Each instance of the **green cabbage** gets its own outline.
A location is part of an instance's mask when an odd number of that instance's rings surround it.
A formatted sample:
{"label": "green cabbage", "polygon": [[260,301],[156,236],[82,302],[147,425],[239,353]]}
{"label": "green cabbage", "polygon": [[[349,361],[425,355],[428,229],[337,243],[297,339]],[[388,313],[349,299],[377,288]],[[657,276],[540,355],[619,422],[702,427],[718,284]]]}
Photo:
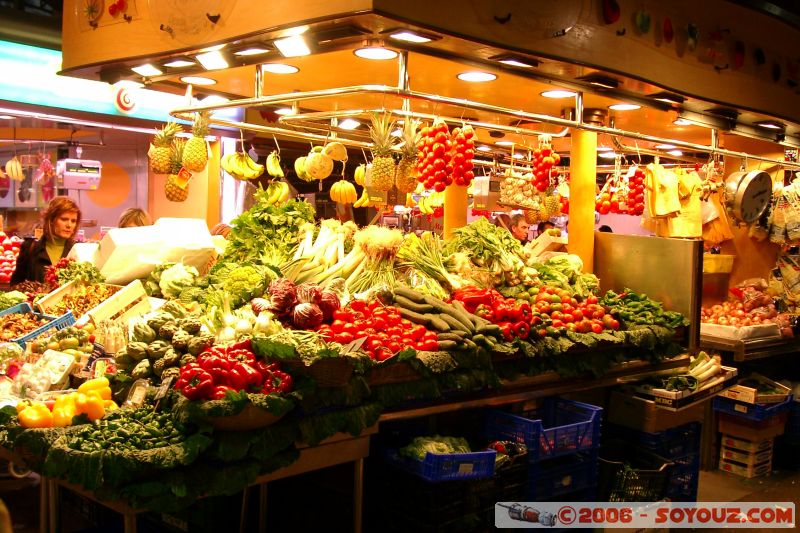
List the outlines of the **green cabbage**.
{"label": "green cabbage", "polygon": [[178,298],[183,289],[194,285],[196,279],[199,275],[197,269],[191,266],[187,266],[182,263],[177,263],[162,272],[159,282],[159,287],[162,293],[165,298]]}

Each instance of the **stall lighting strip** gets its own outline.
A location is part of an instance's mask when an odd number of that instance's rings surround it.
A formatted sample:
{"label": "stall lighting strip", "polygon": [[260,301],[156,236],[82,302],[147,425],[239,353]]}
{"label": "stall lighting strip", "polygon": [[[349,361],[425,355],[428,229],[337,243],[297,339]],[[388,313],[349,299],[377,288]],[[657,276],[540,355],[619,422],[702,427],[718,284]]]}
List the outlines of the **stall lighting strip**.
{"label": "stall lighting strip", "polygon": [[[495,105],[415,91],[408,89],[407,54],[399,55],[399,67],[398,86],[376,85],[361,85],[266,96],[261,95],[261,77],[256,75],[256,97],[219,103],[180,108],[170,111],[172,116],[191,121],[191,114],[200,111],[210,111],[241,107],[247,108],[261,106],[290,105],[302,101],[354,95],[373,95],[392,96],[404,99],[421,100],[432,103],[515,118],[522,121],[532,121],[552,124],[566,128],[572,128],[659,144],[671,144],[689,151],[760,161],[788,167],[800,169],[800,164],[699,144],[598,125],[583,122],[583,93],[578,92],[575,97],[575,120],[527,112]],[[209,122],[217,125],[235,127],[243,129],[310,140],[326,141],[329,137],[301,132],[286,128],[277,128],[247,123],[217,119],[212,115]],[[372,144],[339,137],[338,141],[352,146],[371,148]],[[402,116],[413,117],[418,115],[409,110]],[[473,122],[464,120],[467,125]]]}

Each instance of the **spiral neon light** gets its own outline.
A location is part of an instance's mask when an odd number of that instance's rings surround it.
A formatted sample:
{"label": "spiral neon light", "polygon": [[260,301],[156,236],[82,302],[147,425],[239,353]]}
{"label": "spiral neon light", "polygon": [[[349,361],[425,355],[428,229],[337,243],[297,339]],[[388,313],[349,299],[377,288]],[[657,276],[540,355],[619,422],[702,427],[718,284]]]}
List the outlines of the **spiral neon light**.
{"label": "spiral neon light", "polygon": [[136,103],[133,97],[128,90],[124,88],[120,88],[116,93],[115,102],[115,106],[117,110],[123,113],[130,113],[136,108]]}

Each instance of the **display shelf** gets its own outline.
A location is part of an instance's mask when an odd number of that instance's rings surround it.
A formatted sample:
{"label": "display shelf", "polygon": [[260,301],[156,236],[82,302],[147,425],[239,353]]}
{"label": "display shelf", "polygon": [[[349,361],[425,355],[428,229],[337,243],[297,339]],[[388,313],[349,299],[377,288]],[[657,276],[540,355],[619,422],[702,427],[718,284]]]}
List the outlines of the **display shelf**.
{"label": "display shelf", "polygon": [[703,349],[720,351],[733,356],[733,361],[743,362],[761,359],[795,352],[800,350],[800,338],[784,338],[744,339],[740,340],[732,339],[725,339],[700,334],[700,347]]}
{"label": "display shelf", "polygon": [[652,363],[639,360],[629,361],[615,365],[601,378],[574,378],[564,379],[554,372],[549,372],[530,377],[524,377],[513,381],[503,380],[501,389],[496,391],[477,393],[455,401],[431,403],[410,408],[387,410],[380,417],[380,421],[402,420],[459,410],[504,405],[580,391],[613,386],[638,376],[644,377],[653,373],[667,370],[688,369],[689,355],[683,355],[656,363]]}

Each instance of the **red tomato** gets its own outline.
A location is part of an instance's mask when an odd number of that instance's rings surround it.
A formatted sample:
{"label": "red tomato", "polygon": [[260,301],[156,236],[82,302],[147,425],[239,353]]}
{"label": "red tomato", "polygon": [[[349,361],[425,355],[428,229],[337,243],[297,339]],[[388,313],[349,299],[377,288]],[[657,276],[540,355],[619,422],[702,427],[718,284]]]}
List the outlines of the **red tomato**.
{"label": "red tomato", "polygon": [[430,340],[425,340],[417,344],[417,346],[415,349],[422,351],[438,351],[438,342],[434,339]]}
{"label": "red tomato", "polygon": [[593,323],[591,327],[593,333],[599,334],[600,333],[603,331],[603,327],[601,324]]}

